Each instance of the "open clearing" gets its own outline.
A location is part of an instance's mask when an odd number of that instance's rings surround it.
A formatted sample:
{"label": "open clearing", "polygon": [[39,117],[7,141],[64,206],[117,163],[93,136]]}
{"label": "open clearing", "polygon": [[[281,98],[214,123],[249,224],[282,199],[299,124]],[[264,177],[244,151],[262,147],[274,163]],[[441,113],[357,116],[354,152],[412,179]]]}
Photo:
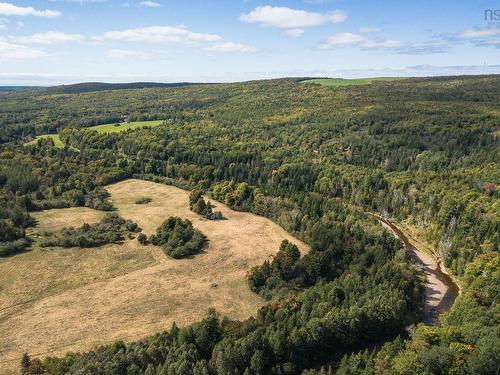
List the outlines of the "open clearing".
{"label": "open clearing", "polygon": [[[114,133],[128,130],[132,130],[141,128],[146,127],[155,127],[163,124],[164,120],[154,120],[152,121],[141,121],[125,123],[121,123],[120,122],[118,126],[117,123],[113,123],[94,126],[85,129],[89,129],[94,130],[100,133]],[[38,136],[33,140],[24,144],[26,146],[34,144],[41,138],[52,138],[56,147],[60,148],[64,148],[64,145],[60,138],[58,134],[46,134]]]}
{"label": "open clearing", "polygon": [[64,148],[64,145],[60,138],[58,134],[45,134],[47,135],[42,135],[38,136],[33,140],[24,144],[26,146],[32,145],[36,144],[39,139],[51,138],[54,142],[54,146],[58,148]]}
{"label": "open clearing", "polygon": [[[173,322],[184,325],[202,318],[209,307],[214,307],[223,315],[236,319],[244,319],[254,314],[264,301],[250,291],[246,279],[247,271],[276,253],[282,240],[287,239],[298,245],[303,255],[309,248],[268,219],[248,213],[236,212],[219,203],[214,204],[227,220],[213,221],[203,219],[188,209],[188,192],[178,188],[141,180],[128,180],[108,186],[112,200],[122,217],[136,221],[147,235],[151,235],[165,219],[174,215],[187,218],[209,238],[209,245],[204,252],[189,259],[179,260],[169,259],[159,247],[139,245],[136,240],[128,240],[122,245],[109,245],[94,249],[40,249],[0,260],[0,373],[18,368],[20,357],[25,350],[34,356],[60,355],[68,351],[78,351],[90,349],[96,345],[117,340],[135,340],[170,327]],[[39,225],[36,229],[41,235],[44,230],[56,230],[66,226],[98,221],[103,213],[84,208],[47,210],[36,215]],[[151,196],[152,202],[140,205],[135,204],[136,197]]]}
{"label": "open clearing", "polygon": [[302,81],[302,83],[306,83],[319,84],[323,86],[339,87],[355,85],[363,85],[371,83],[375,81],[390,81],[404,79],[400,77],[376,77],[374,78],[347,79],[337,78],[313,79]]}
{"label": "open clearing", "polygon": [[89,129],[95,130],[100,133],[112,133],[124,131],[131,129],[137,129],[142,128],[147,126],[151,127],[155,127],[163,124],[164,120],[155,120],[151,121],[141,121],[125,123],[119,123],[119,126],[116,125],[116,123],[106,124],[90,127]]}

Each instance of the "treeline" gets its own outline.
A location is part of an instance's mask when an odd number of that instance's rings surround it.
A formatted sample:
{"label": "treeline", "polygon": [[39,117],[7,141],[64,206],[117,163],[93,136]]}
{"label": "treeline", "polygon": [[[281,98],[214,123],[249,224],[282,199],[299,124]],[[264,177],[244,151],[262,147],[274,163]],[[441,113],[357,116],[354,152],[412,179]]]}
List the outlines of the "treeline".
{"label": "treeline", "polygon": [[[299,290],[312,286],[322,280],[329,281],[341,276],[346,271],[354,272],[353,265],[354,262],[359,272],[366,272],[377,267],[381,267],[389,259],[395,256],[396,252],[401,249],[401,243],[389,234],[374,232],[368,224],[361,224],[363,219],[358,215],[350,214],[344,218],[338,212],[332,210],[313,222],[308,224],[300,233],[312,245],[309,253],[301,258],[297,246],[284,241],[273,260],[264,262],[262,266],[252,269],[249,275],[250,288],[265,298],[269,299],[276,295],[281,296],[287,295],[290,291]],[[417,309],[420,301],[416,301],[412,308]]]}
{"label": "treeline", "polygon": [[185,82],[175,83],[140,82],[124,83],[114,83],[92,82],[83,83],[55,86],[36,90],[38,91],[34,93],[43,94],[75,94],[100,91],[121,90],[135,89],[156,88],[170,88],[197,85],[201,85],[201,84]]}
{"label": "treeline", "polygon": [[23,148],[3,147],[0,152],[0,255],[10,255],[23,250],[30,245],[31,240],[25,236],[25,228],[35,223],[28,212],[54,208],[59,208],[79,206],[85,206],[105,211],[112,211],[114,207],[109,200],[109,193],[102,187],[105,183],[121,179],[128,175],[115,166],[106,167],[99,162],[102,155],[93,158],[85,156],[73,150],[60,150],[54,148],[51,140],[41,140],[40,145],[26,153]]}

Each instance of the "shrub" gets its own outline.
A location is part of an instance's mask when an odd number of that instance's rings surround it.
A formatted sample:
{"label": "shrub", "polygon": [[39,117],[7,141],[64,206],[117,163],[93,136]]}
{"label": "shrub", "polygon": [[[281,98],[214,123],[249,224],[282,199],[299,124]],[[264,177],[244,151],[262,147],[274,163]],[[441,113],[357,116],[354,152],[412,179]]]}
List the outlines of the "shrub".
{"label": "shrub", "polygon": [[13,241],[0,242],[0,257],[9,256],[20,252],[27,248],[31,243],[31,240],[28,238],[20,238]]}
{"label": "shrub", "polygon": [[151,202],[152,200],[152,198],[148,197],[140,197],[135,200],[135,204],[146,204]]}
{"label": "shrub", "polygon": [[146,235],[142,233],[141,233],[137,236],[137,240],[140,244],[145,245],[148,243],[148,240]]}
{"label": "shrub", "polygon": [[191,191],[189,198],[190,209],[194,212],[210,220],[218,220],[223,219],[222,213],[219,211],[213,213],[211,201],[205,202],[202,191],[196,189]]}

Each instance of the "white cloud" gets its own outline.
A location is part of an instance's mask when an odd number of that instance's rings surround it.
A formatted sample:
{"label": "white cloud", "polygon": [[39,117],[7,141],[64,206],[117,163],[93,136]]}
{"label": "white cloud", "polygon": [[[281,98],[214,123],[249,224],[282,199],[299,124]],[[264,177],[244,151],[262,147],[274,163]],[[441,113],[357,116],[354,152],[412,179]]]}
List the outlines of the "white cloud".
{"label": "white cloud", "polygon": [[404,42],[396,40],[376,39],[371,39],[363,35],[347,32],[342,32],[333,35],[328,38],[325,43],[320,45],[318,49],[330,49],[333,47],[357,47],[366,50],[385,50],[400,54],[411,54],[415,55],[424,54],[442,53],[447,51],[449,47],[449,42],[442,40],[434,40],[422,42]]}
{"label": "white cloud", "polygon": [[244,53],[255,52],[258,50],[255,47],[240,43],[226,42],[222,43],[216,44],[206,48],[207,51],[222,52],[240,52]]}
{"label": "white cloud", "polygon": [[284,34],[290,37],[299,37],[304,33],[304,29],[296,28],[294,29],[288,29],[284,31]]}
{"label": "white cloud", "polygon": [[449,42],[442,40],[437,40],[433,41],[415,42],[406,43],[402,43],[399,47],[395,48],[395,51],[400,54],[421,55],[433,54],[438,53],[444,53],[448,51],[450,47]]}
{"label": "white cloud", "polygon": [[[432,39],[428,40],[414,42],[410,41],[403,41],[370,37],[366,34],[358,34],[347,32],[338,33],[331,36],[323,44],[319,45],[319,49],[330,49],[334,47],[348,46],[355,47],[366,50],[384,50],[400,54],[424,55],[429,54],[444,53],[449,51],[454,46],[465,43],[469,43],[473,46],[477,47],[492,48],[500,48],[500,26],[487,26],[489,27],[468,29],[459,32],[441,35],[435,35]],[[368,31],[365,27],[359,31]]]}
{"label": "white cloud", "polygon": [[267,27],[272,27],[286,29],[302,29],[308,27],[317,26],[328,23],[338,23],[344,21],[347,17],[344,11],[338,10],[328,13],[322,13],[310,12],[302,10],[293,9],[286,7],[260,6],[248,13],[240,15],[240,20],[247,23],[257,23]]}
{"label": "white cloud", "polygon": [[477,47],[489,47],[500,48],[500,26],[491,26],[483,28],[468,29],[451,36],[447,36],[447,40],[454,42],[460,41],[461,42],[467,41],[471,43]]}
{"label": "white cloud", "polygon": [[153,1],[147,0],[149,1],[144,1],[140,2],[140,5],[151,8],[157,8],[162,6],[161,4]]}
{"label": "white cloud", "polygon": [[43,57],[47,56],[45,52],[34,48],[11,43],[4,39],[0,38],[0,61],[11,60],[34,59]]}
{"label": "white cloud", "polygon": [[103,36],[91,38],[96,41],[102,41],[111,40],[131,42],[160,43],[183,43],[193,47],[198,47],[203,50],[215,52],[254,52],[258,50],[255,47],[240,43],[226,41],[220,35],[207,33],[201,33],[193,32],[181,25],[182,26],[160,26],[144,27],[119,31],[114,31],[106,32]]}
{"label": "white cloud", "polygon": [[107,55],[109,58],[118,59],[146,59],[150,57],[148,54],[141,52],[133,51],[129,50],[115,49],[111,49],[107,51]]}
{"label": "white cloud", "polygon": [[367,40],[362,43],[362,47],[366,49],[379,49],[398,48],[400,47],[404,44],[400,41],[396,40]]}
{"label": "white cloud", "polygon": [[364,33],[377,33],[383,31],[379,28],[365,27],[361,27],[359,30],[359,32]]}
{"label": "white cloud", "polygon": [[438,35],[435,36],[435,43],[446,43],[451,46],[467,43],[475,47],[482,47],[489,48],[487,47],[500,48],[500,25],[492,25],[481,28],[477,27],[477,28],[466,29],[458,32]]}
{"label": "white cloud", "polygon": [[496,38],[498,39],[484,40],[477,41],[473,44],[477,47],[491,47],[500,48],[500,38]]}
{"label": "white cloud", "polygon": [[197,42],[215,42],[222,41],[222,37],[216,34],[200,33],[192,32],[184,27],[166,26],[152,26],[125,30],[123,31],[114,31],[106,32],[103,36],[104,39],[111,40],[118,40],[134,42],[162,43]]}
{"label": "white cloud", "polygon": [[348,32],[340,32],[342,33],[337,33],[327,39],[327,44],[332,45],[341,45],[360,44],[358,43],[368,40],[365,36]]}
{"label": "white cloud", "polygon": [[457,35],[461,38],[468,39],[473,39],[486,38],[491,37],[500,36],[500,27],[487,27],[489,28],[477,29],[468,29],[461,32]]}
{"label": "white cloud", "polygon": [[18,42],[24,43],[47,44],[52,44],[68,42],[77,41],[81,41],[85,40],[85,36],[78,34],[68,34],[63,32],[53,31],[50,31],[42,33],[37,33],[30,36],[17,37],[14,39]]}
{"label": "white cloud", "polygon": [[58,11],[54,10],[37,10],[32,7],[21,7],[10,3],[0,2],[0,15],[13,16],[29,16],[46,17],[48,18],[60,16],[62,14]]}

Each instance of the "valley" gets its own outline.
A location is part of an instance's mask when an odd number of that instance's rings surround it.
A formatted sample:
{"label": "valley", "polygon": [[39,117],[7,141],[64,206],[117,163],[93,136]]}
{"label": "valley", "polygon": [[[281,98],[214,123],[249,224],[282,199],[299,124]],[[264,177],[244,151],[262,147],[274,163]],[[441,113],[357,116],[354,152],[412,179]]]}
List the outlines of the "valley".
{"label": "valley", "polygon": [[496,75],[343,79],[331,78],[290,78],[201,85],[140,83],[110,84],[91,83],[0,93],[0,358],[0,373],[31,375],[322,375],[497,374],[500,355],[498,287],[500,271],[499,148],[500,78]]}

